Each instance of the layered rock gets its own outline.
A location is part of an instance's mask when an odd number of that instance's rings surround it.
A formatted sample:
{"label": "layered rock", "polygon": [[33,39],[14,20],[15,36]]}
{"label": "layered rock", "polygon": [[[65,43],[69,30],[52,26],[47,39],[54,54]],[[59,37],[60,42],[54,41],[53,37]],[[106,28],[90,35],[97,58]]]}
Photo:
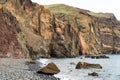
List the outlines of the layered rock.
{"label": "layered rock", "polygon": [[69,23],[75,31],[79,34],[81,43],[82,54],[88,53],[89,54],[107,53],[111,53],[110,52],[114,53],[115,51],[119,52],[120,51],[119,47],[120,49],[119,39],[120,41],[119,31],[120,23],[115,17],[112,13],[96,13],[86,10],[76,8],[62,4],[57,4],[53,5],[46,5],[45,7],[52,11],[53,12],[57,18],[61,20],[66,23]]}
{"label": "layered rock", "polygon": [[10,14],[12,13],[10,13],[6,10],[0,9],[0,57],[4,57],[19,58],[23,58],[24,56],[22,51],[22,47],[18,41],[16,36],[18,36],[16,34],[21,32],[21,31],[19,27],[18,23],[15,17]]}
{"label": "layered rock", "polygon": [[[119,23],[113,15],[107,15],[103,16],[101,13],[100,16],[99,16],[94,13],[92,13],[89,11],[75,8],[68,6],[62,5],[55,6],[47,6],[50,10],[46,9],[43,5],[39,5],[35,3],[31,2],[31,0],[1,0],[0,3],[1,15],[0,13],[1,23],[1,30],[0,32],[5,34],[0,34],[1,42],[1,52],[0,50],[1,55],[5,55],[9,52],[8,49],[12,50],[13,51],[8,54],[15,54],[18,56],[30,58],[35,58],[34,59],[42,57],[57,57],[61,58],[66,57],[75,57],[83,54],[97,54],[103,52],[107,52],[113,50],[119,51],[119,44],[115,43],[119,40]],[[9,44],[4,44],[7,46],[3,46],[3,44],[7,39],[7,42],[11,41],[10,42]],[[9,25],[13,26],[10,29],[10,27],[5,28],[4,26],[9,26]],[[12,47],[7,48],[8,46],[6,45],[11,45],[14,47],[10,48]],[[6,30],[3,30],[8,28],[10,30],[8,31],[4,31]],[[3,35],[6,38],[2,39]],[[55,10],[57,9],[58,11]],[[3,17],[6,16],[5,18]]]}
{"label": "layered rock", "polygon": [[55,18],[55,17],[49,10],[44,8],[44,6],[33,3],[29,0],[9,0],[1,4],[2,6],[1,8],[4,10],[6,10],[12,14],[12,16],[14,16],[18,22],[18,24],[17,24],[21,31],[21,32],[15,34],[17,35],[16,37],[19,43],[22,47],[22,50],[21,50],[24,54],[25,57],[35,58],[46,57],[73,57],[78,56],[81,52],[81,50],[79,36],[76,32],[76,31],[72,29],[71,25],[65,23]]}

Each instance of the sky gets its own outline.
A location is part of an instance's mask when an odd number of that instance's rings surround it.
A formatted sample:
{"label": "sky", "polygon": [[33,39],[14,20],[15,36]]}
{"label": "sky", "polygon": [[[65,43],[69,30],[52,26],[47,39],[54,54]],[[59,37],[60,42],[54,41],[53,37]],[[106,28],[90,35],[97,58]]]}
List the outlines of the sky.
{"label": "sky", "polygon": [[111,13],[113,13],[116,17],[119,21],[120,19],[120,0],[31,0],[34,2],[38,2],[36,3],[44,5],[57,4],[65,4],[76,7],[83,9],[89,10],[95,12]]}

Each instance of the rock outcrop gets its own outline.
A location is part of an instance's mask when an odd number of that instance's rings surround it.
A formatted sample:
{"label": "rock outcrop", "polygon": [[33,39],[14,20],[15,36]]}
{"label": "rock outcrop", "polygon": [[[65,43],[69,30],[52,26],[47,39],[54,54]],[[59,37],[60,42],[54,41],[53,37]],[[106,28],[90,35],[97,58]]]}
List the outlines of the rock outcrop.
{"label": "rock outcrop", "polygon": [[18,22],[15,17],[10,14],[12,13],[10,13],[6,10],[0,9],[0,57],[4,57],[19,58],[23,58],[24,56],[22,51],[22,47],[18,41],[16,36],[18,36],[16,34],[21,32],[21,31],[19,27]]}
{"label": "rock outcrop", "polygon": [[120,43],[119,45],[120,35],[119,37],[120,31],[119,33],[120,27],[120,23],[115,17],[112,13],[95,13],[90,11],[77,8],[69,6],[62,4],[57,4],[53,5],[46,5],[45,7],[49,9],[50,11],[54,13],[56,17],[66,23],[70,24],[72,26],[73,30],[75,30],[80,37],[79,36],[81,43],[82,54],[90,54],[107,53],[119,53],[120,49]]}
{"label": "rock outcrop", "polygon": [[102,69],[102,66],[99,64],[92,64],[85,62],[78,62],[77,66],[76,64],[76,69],[87,69],[91,68]]}
{"label": "rock outcrop", "polygon": [[19,43],[22,47],[22,51],[24,56],[27,57],[33,58],[48,57],[60,57],[58,58],[65,57],[74,57],[79,55],[80,53],[81,55],[81,50],[79,36],[76,32],[72,27],[72,26],[61,21],[56,18],[55,18],[54,14],[51,13],[48,9],[44,8],[44,6],[36,4],[37,3],[32,3],[31,0],[8,0],[0,5],[2,6],[1,8],[2,10],[6,10],[14,16],[18,22],[17,27],[19,27],[21,31],[18,33],[16,33],[16,37]]}
{"label": "rock outcrop", "polygon": [[49,64],[38,71],[37,72],[37,73],[41,73],[45,74],[52,75],[56,74],[60,72],[59,68],[53,63],[49,63]]}
{"label": "rock outcrop", "polygon": [[[23,58],[21,57],[36,59],[36,58],[45,57],[57,57],[61,58],[70,57],[75,57],[81,55],[91,54],[106,53],[111,51],[116,52],[114,51],[119,51],[119,43],[117,44],[120,38],[119,37],[119,27],[118,27],[120,24],[112,14],[104,14],[103,16],[102,12],[98,17],[98,14],[90,12],[91,11],[70,7],[71,6],[60,5],[60,7],[55,5],[55,7],[53,6],[47,6],[50,10],[46,9],[43,5],[39,5],[35,3],[31,2],[31,0],[1,0],[0,3],[0,28],[1,26],[0,35],[0,56],[3,57],[16,57]],[[57,10],[56,12],[56,7],[57,7],[58,12]]]}

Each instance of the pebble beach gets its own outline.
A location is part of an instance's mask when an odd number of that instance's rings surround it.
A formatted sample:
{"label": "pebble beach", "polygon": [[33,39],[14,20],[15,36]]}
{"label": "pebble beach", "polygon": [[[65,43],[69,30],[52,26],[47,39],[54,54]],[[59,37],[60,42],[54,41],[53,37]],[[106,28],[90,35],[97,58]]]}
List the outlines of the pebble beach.
{"label": "pebble beach", "polygon": [[27,59],[18,59],[4,58],[0,58],[0,80],[59,80],[59,79],[53,76],[49,75],[41,74],[37,74],[36,71],[31,71],[27,65],[24,63],[29,60]]}

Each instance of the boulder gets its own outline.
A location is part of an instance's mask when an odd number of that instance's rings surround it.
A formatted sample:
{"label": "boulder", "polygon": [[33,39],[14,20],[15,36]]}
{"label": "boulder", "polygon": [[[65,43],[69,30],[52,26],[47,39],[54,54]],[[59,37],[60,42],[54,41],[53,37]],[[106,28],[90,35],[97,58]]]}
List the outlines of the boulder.
{"label": "boulder", "polygon": [[81,68],[85,69],[94,68],[98,69],[102,69],[102,66],[99,64],[92,64],[85,62],[79,62],[76,67],[76,69],[83,69]]}
{"label": "boulder", "polygon": [[90,76],[99,76],[98,73],[94,72],[90,73],[87,74]]}
{"label": "boulder", "polygon": [[60,72],[59,68],[53,63],[49,63],[49,64],[38,71],[37,72],[37,73],[41,73],[45,74],[52,75],[56,74]]}

